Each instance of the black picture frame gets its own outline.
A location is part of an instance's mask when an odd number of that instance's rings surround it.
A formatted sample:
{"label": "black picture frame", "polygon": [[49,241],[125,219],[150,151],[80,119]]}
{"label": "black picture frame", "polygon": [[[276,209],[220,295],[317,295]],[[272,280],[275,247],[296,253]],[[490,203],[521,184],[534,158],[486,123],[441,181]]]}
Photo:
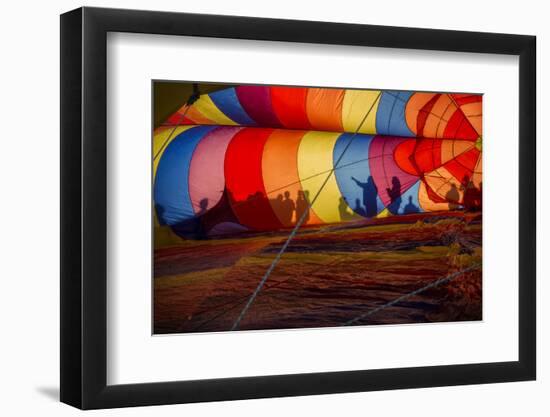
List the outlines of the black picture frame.
{"label": "black picture frame", "polygon": [[[79,408],[88,409],[336,393],[534,380],[536,376],[536,123],[536,38],[532,36],[288,20],[96,8],[85,7],[61,15],[61,364],[61,401]],[[276,41],[500,54],[519,56],[519,272],[519,361],[505,362],[265,376],[118,385],[107,386],[107,303],[106,247],[107,243],[107,183],[106,40],[108,32],[120,32]]]}

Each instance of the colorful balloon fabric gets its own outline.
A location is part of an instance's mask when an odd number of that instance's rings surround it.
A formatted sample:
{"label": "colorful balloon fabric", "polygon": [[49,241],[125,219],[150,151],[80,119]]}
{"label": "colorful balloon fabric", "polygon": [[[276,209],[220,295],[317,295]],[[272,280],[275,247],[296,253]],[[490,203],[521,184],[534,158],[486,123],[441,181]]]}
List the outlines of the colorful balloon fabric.
{"label": "colorful balloon fabric", "polygon": [[154,199],[157,224],[169,226],[181,237],[204,237],[244,231],[267,231],[293,227],[303,215],[305,226],[357,221],[367,218],[432,211],[477,208],[481,207],[482,167],[482,95],[289,87],[239,86],[221,90],[202,96],[187,109],[185,105],[154,131]]}

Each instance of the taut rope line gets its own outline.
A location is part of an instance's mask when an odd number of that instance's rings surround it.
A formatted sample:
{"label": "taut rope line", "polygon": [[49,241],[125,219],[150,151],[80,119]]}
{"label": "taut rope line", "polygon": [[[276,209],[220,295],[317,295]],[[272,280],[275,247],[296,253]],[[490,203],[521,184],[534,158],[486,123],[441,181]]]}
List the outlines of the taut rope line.
{"label": "taut rope line", "polygon": [[477,263],[468,267],[438,279],[420,288],[409,293],[403,295],[385,304],[356,317],[342,324],[342,326],[346,326],[351,325],[361,320],[382,310],[390,307],[406,299],[419,294],[429,289],[451,281],[456,278],[472,270],[479,268],[481,265],[481,263]]}
{"label": "taut rope line", "polygon": [[[277,264],[286,250],[288,246],[307,217],[309,210],[305,210],[274,259],[247,302],[232,326],[231,330],[237,330],[241,321],[254,301]],[[370,113],[380,98],[382,92],[379,92],[376,98],[373,102],[350,139],[346,146],[328,174],[321,186],[309,204],[308,203],[310,210],[332,175],[348,149]]]}
{"label": "taut rope line", "polygon": [[154,156],[153,160],[157,159],[169,142],[172,137],[178,126],[180,126],[184,119],[189,109],[195,101],[199,100],[200,94],[197,84],[193,84],[193,92],[190,96],[186,102],[186,107],[180,118],[177,121],[166,140],[164,141],[162,145]]}

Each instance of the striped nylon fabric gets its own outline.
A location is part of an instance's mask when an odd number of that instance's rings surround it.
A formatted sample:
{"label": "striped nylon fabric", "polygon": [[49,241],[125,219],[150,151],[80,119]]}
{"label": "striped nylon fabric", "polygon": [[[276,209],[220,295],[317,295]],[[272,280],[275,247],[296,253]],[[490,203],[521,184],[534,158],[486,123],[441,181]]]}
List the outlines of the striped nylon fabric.
{"label": "striped nylon fabric", "polygon": [[205,125],[247,126],[354,133],[366,110],[373,107],[365,122],[361,126],[359,133],[411,137],[423,137],[475,141],[481,136],[482,95],[391,91],[269,86],[237,86],[203,95],[192,105],[185,117],[181,117],[185,110],[185,105],[165,121],[164,126],[207,124]]}
{"label": "striped nylon fabric", "polygon": [[[154,133],[153,150],[156,157],[153,162],[155,216],[158,224],[170,226],[174,232],[183,237],[211,236],[244,231],[262,231],[291,228],[306,211],[305,226],[357,221],[367,218],[451,209],[464,202],[468,183],[481,189],[481,140],[413,138],[409,135],[369,134],[311,130],[311,119],[299,114],[286,118],[278,116],[276,112],[247,111],[254,98],[243,99],[241,107],[232,106],[236,97],[245,97],[251,90],[220,90],[211,103],[232,103],[231,115],[241,122],[255,120],[267,124],[291,124],[295,128],[267,127],[243,127],[242,124],[161,126]],[[276,107],[280,110],[285,97],[292,96],[292,106],[301,98],[307,108],[307,90],[277,90],[279,102]],[[332,106],[346,108],[347,90],[330,90]],[[404,134],[405,125],[392,122],[378,125],[378,119],[372,119],[369,129],[395,129]],[[416,128],[446,130],[437,127],[419,110]],[[267,103],[272,87],[263,87],[262,97],[255,99],[257,103]],[[390,105],[379,98],[378,113],[391,114]],[[360,100],[373,105],[373,98],[355,96],[347,99]],[[326,120],[325,127],[336,127],[337,119]],[[326,177],[334,168],[334,173],[325,184]],[[321,190],[313,205],[310,200]],[[306,129],[297,129],[307,121]],[[210,106],[210,118],[215,114]],[[455,126],[454,131],[465,131]],[[329,100],[324,94],[320,100]],[[356,117],[349,112],[348,118]]]}

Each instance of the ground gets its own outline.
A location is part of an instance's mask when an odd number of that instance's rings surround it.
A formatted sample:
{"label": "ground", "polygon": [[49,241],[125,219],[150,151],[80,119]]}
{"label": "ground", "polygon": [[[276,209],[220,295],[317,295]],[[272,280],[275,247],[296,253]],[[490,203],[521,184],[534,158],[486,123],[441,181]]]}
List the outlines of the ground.
{"label": "ground", "polygon": [[[441,278],[481,262],[482,227],[480,214],[455,212],[398,216],[343,225],[326,226],[301,230],[289,246],[240,324],[239,330],[338,326]],[[154,257],[154,334],[193,332],[224,331],[229,330],[289,234],[289,230],[229,238],[195,241],[182,241],[181,245],[156,250]],[[356,321],[356,325],[393,324],[477,320],[482,319],[482,268],[475,268],[442,285],[427,290]]]}

